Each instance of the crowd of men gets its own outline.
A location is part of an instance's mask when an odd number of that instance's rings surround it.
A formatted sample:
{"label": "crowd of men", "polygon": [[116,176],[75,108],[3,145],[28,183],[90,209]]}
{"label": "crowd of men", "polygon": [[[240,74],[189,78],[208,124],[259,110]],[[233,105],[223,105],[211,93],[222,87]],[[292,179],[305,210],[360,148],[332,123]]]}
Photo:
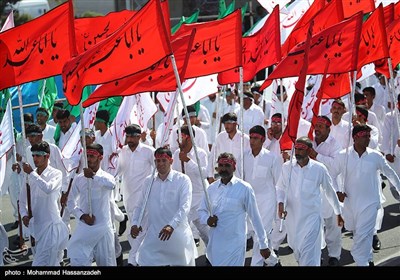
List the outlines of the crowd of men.
{"label": "crowd of men", "polygon": [[[376,75],[378,83],[358,89],[354,96],[355,105],[349,108],[340,98],[332,101],[329,115],[318,116],[314,124],[304,118],[299,121],[298,137],[291,151],[281,151],[280,140],[288,119],[288,95],[284,86],[277,88],[274,104],[267,100],[257,86],[246,82],[243,89],[243,103],[240,107],[237,89],[226,90],[223,94],[212,94],[201,100],[198,108],[188,105],[187,112],[175,119],[166,145],[162,145],[163,115],[164,109],[158,104],[159,110],[155,116],[157,127],[142,128],[135,123],[125,127],[125,145],[116,148],[108,110],[101,110],[96,113],[95,130],[85,129],[85,153],[66,162],[61,153],[77,125],[75,120],[59,101],[51,112],[39,107],[35,115],[24,114],[24,136],[17,137],[17,155],[15,163],[11,151],[8,155],[6,180],[1,189],[8,191],[14,211],[15,222],[12,227],[20,229],[19,243],[26,242],[29,238],[33,256],[32,266],[60,266],[66,253],[71,266],[119,266],[123,264],[120,236],[126,234],[130,245],[128,266],[194,266],[200,239],[205,244],[207,262],[213,266],[244,266],[247,241],[254,240],[251,266],[279,266],[279,247],[286,238],[299,266],[321,266],[321,249],[328,247],[328,266],[339,266],[342,249],[342,230],[350,231],[353,236],[352,256],[357,266],[373,266],[373,250],[379,250],[381,245],[377,232],[381,227],[383,216],[383,179],[387,179],[393,194],[397,199],[400,191],[400,146],[399,125],[400,95],[393,99],[387,89],[384,76]],[[70,225],[71,216],[77,220],[73,230]],[[311,126],[314,130],[312,138],[307,137]],[[121,201],[124,206],[120,209],[117,204]],[[67,166],[79,166],[71,170]]]}

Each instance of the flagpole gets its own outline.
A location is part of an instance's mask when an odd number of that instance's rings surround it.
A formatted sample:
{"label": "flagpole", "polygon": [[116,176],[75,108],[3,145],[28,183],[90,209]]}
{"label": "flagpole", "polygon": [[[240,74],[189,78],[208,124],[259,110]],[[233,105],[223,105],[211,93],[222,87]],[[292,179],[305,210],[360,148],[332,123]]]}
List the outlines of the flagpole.
{"label": "flagpole", "polygon": [[[396,105],[396,100],[394,94],[395,89],[394,82],[394,78],[392,62],[391,58],[389,56],[388,60],[388,64],[390,76],[389,85],[389,95],[391,96],[393,105],[392,114],[393,112],[396,118],[395,121],[396,121],[398,134],[400,135],[400,129],[398,119],[398,111],[396,108],[395,103]],[[394,155],[394,152],[395,148],[396,147],[392,147],[392,155]],[[387,81],[386,77],[384,75],[386,85],[388,84]],[[390,142],[392,146],[393,146],[393,142],[391,140]]]}
{"label": "flagpole", "polygon": [[240,118],[240,131],[242,132],[241,135],[241,144],[240,148],[241,162],[240,175],[241,179],[243,179],[244,167],[244,141],[244,119],[243,115],[244,109],[243,104],[244,100],[243,85],[243,68],[241,65],[239,68],[240,81],[239,84],[239,89],[240,95],[239,93],[240,103],[240,113],[241,111]]}
{"label": "flagpole", "polygon": [[[286,212],[288,191],[290,187],[293,165],[292,161],[294,153],[294,143],[292,143],[292,146],[290,159],[289,180],[288,185],[285,192],[284,201],[284,213]],[[283,230],[283,224],[286,217],[286,215],[282,216],[284,217],[280,217],[280,221],[279,232],[282,232]]]}
{"label": "flagpole", "polygon": [[[79,104],[80,119],[81,127],[81,142],[83,150],[84,164],[84,168],[86,168],[88,167],[87,158],[87,153],[85,133],[84,120],[83,114],[82,99]],[[93,214],[92,209],[91,193],[92,185],[92,180],[88,180],[88,201],[89,211],[89,215],[91,218]]]}
{"label": "flagpole", "polygon": [[172,64],[178,88],[186,118],[189,130],[189,133],[192,140],[193,144],[194,151],[198,167],[200,176],[205,197],[210,216],[213,216],[213,214],[210,201],[202,172],[196,144],[195,145],[193,129],[190,120],[189,114],[187,109],[185,100],[183,94],[182,87],[174,55],[172,54],[170,57]]}

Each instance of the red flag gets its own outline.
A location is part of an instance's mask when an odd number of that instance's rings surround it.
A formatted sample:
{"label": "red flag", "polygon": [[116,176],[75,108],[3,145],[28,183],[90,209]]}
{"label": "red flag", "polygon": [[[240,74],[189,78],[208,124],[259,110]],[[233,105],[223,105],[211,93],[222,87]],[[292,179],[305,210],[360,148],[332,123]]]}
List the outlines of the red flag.
{"label": "red flag", "polygon": [[[243,72],[243,81],[251,81],[258,72],[278,62],[281,58],[280,29],[279,6],[277,5],[269,16],[261,29],[251,36],[242,38],[242,50]],[[240,81],[239,70],[240,69],[236,68],[235,69],[223,72],[218,74],[218,83],[221,85],[232,83],[236,83]]]}
{"label": "red flag", "polygon": [[[330,60],[329,68],[327,73],[342,73],[357,70],[358,49],[360,42],[360,38],[362,23],[362,14],[361,12],[351,18],[328,28],[312,37],[309,58],[309,62],[307,74],[320,74],[324,73],[324,68],[328,59]],[[304,42],[299,44],[294,48],[290,52],[278,65],[266,81],[279,78],[298,76],[302,66],[301,61],[304,51],[305,46]],[[263,90],[267,84],[265,81],[259,90]]]}
{"label": "red flag", "polygon": [[391,25],[388,26],[387,30],[387,34],[389,50],[390,56],[392,60],[392,64],[394,68],[400,63],[400,18],[396,19]]}
{"label": "red flag", "polygon": [[311,125],[308,134],[308,138],[312,140],[313,138],[313,133],[316,122],[319,115],[320,104],[321,104],[323,92],[322,93],[322,89],[327,80],[327,76],[326,72],[328,69],[330,63],[329,59],[325,65],[325,69],[321,83],[320,88],[317,93],[315,102],[312,109],[313,115],[311,122]]}
{"label": "red flag", "polygon": [[380,4],[363,24],[361,34],[361,38],[358,55],[358,69],[367,64],[380,59],[389,57],[389,52],[386,37],[387,39],[384,19],[383,6],[384,5]]}
{"label": "red flag", "polygon": [[384,7],[383,6],[385,22],[385,26],[387,26],[391,24],[395,18],[394,17],[394,12],[395,14],[394,7],[395,7],[394,3],[390,3],[390,4]]}
{"label": "red flag", "polygon": [[309,54],[311,49],[312,37],[313,22],[311,22],[307,36],[304,46],[304,51],[301,53],[303,64],[300,71],[299,78],[295,86],[296,89],[290,101],[288,111],[288,118],[287,125],[281,137],[280,142],[280,146],[281,150],[290,150],[297,137],[297,132],[302,109],[302,105],[304,97],[304,90],[306,81],[307,71],[309,59]]}
{"label": "red flag", "polygon": [[[341,22],[344,18],[342,2],[341,0],[333,0],[328,4],[324,6],[319,2],[315,1],[310,8],[303,17],[303,25],[295,28],[290,34],[282,47],[282,55],[286,56],[293,47],[302,42],[306,40],[309,25],[312,19],[314,21],[313,34],[314,35],[331,26]],[[304,16],[308,15],[308,22],[305,22]],[[313,13],[309,13],[310,9],[312,9]]]}
{"label": "red flag", "polygon": [[75,31],[76,41],[78,53],[81,53],[85,51],[107,38],[120,27],[126,23],[137,11],[133,11],[123,10],[124,11],[110,13],[104,16],[101,16],[89,18],[83,18],[75,19]]}
{"label": "red flag", "polygon": [[162,14],[165,26],[169,37],[171,37],[171,29],[170,16],[169,5],[167,0],[160,0],[161,4],[161,6]]}
{"label": "red flag", "polygon": [[64,93],[68,101],[72,105],[76,105],[81,101],[82,89],[88,85],[99,84],[116,80],[133,74],[143,70],[149,67],[172,53],[169,38],[164,23],[159,0],[151,0],[144,6],[120,28],[109,37],[83,53],[66,63],[62,72]]}
{"label": "red flag", "polygon": [[325,82],[322,86],[321,84],[320,90],[322,93],[322,99],[335,99],[344,96],[350,92],[350,80],[349,75],[348,73],[344,73],[342,74],[332,74],[328,76],[327,77]]}
{"label": "red flag", "polygon": [[375,8],[375,4],[374,0],[345,0],[347,1],[343,1],[343,5],[344,13],[345,18],[348,18],[361,11],[364,14],[368,13],[374,10]]}
{"label": "red flag", "polygon": [[28,82],[53,76],[60,74],[64,63],[69,60],[75,52],[74,48],[75,44],[71,30],[73,30],[73,12],[72,1],[68,1],[43,15],[35,19],[17,27],[5,31],[0,34],[0,71],[1,75],[0,84],[0,90]]}
{"label": "red flag", "polygon": [[186,79],[204,76],[228,70],[242,65],[242,57],[241,53],[242,43],[242,33],[241,10],[239,9],[222,19],[201,23],[183,24],[173,37],[189,33],[196,27],[196,33],[188,64],[184,78]]}
{"label": "red flag", "polygon": [[400,18],[400,2],[397,2],[394,6],[394,20],[396,20]]}
{"label": "red flag", "polygon": [[[169,57],[165,57],[165,58],[145,70],[130,76],[111,82],[104,84],[91,94],[86,101],[83,102],[83,107],[87,107],[97,102],[113,96],[127,96],[142,92],[155,91],[176,91],[177,85],[171,62]],[[182,75],[186,68],[188,59],[193,41],[195,32],[195,28],[190,35],[175,39],[171,43],[178,70],[178,72]]]}

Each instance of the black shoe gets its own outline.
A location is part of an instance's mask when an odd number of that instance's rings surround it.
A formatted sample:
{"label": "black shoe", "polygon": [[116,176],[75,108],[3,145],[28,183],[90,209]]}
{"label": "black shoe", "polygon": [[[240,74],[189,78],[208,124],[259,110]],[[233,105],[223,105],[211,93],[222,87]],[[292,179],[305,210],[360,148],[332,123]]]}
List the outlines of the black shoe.
{"label": "black shoe", "polygon": [[275,250],[273,250],[276,256],[279,257],[279,251],[274,249]]}
{"label": "black shoe", "polygon": [[374,267],[375,266],[373,261],[370,261],[369,263],[369,267]]}
{"label": "black shoe", "polygon": [[381,243],[377,235],[374,235],[373,237],[373,241],[372,246],[374,250],[380,250],[381,246]]}
{"label": "black shoe", "polygon": [[251,237],[247,239],[246,246],[246,251],[248,251],[252,249],[254,244],[253,239],[252,237]]}
{"label": "black shoe", "polygon": [[339,261],[338,259],[334,257],[330,257],[328,261],[328,266],[339,266]]}
{"label": "black shoe", "polygon": [[199,247],[200,245],[200,239],[194,238],[194,240],[196,247]]}
{"label": "black shoe", "polygon": [[116,258],[116,262],[117,266],[123,266],[123,255],[122,252],[120,256]]}
{"label": "black shoe", "polygon": [[124,220],[120,222],[119,229],[119,236],[120,236],[124,233],[126,229],[126,225],[128,220],[128,217],[125,213],[125,217]]}
{"label": "black shoe", "polygon": [[17,229],[19,226],[19,222],[17,221],[15,221],[11,226],[10,228],[13,229]]}

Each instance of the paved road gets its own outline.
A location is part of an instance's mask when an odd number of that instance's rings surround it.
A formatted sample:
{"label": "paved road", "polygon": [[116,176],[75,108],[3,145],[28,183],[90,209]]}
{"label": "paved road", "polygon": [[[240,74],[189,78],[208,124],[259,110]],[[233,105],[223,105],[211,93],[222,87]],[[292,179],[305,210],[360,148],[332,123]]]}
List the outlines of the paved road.
{"label": "paved road", "polygon": [[[388,187],[383,190],[387,200],[384,204],[385,213],[382,228],[378,234],[382,244],[381,250],[374,253],[374,261],[376,266],[400,266],[400,203],[394,199]],[[17,236],[17,230],[10,228],[14,221],[12,215],[12,210],[8,195],[1,197],[0,204],[1,213],[0,220],[4,226],[9,236],[10,249],[18,249],[13,243]],[[352,243],[351,235],[348,231],[343,234],[343,245],[340,266],[356,266],[350,254],[350,250]],[[291,251],[285,241],[280,247],[279,252],[282,266],[298,266]],[[29,251],[29,254],[20,258],[17,263],[6,264],[7,267],[24,266],[30,266],[32,261],[32,257]],[[129,248],[129,244],[126,237],[127,230],[124,235],[119,238],[122,245],[124,257],[124,265],[126,265]],[[204,246],[202,242],[198,248],[198,257],[195,263],[199,266],[206,266],[204,251]],[[249,265],[252,252],[251,250],[246,253],[246,265]],[[326,267],[327,263],[326,249],[323,252],[324,261],[322,265]],[[74,220],[72,220],[72,228],[74,228]]]}

